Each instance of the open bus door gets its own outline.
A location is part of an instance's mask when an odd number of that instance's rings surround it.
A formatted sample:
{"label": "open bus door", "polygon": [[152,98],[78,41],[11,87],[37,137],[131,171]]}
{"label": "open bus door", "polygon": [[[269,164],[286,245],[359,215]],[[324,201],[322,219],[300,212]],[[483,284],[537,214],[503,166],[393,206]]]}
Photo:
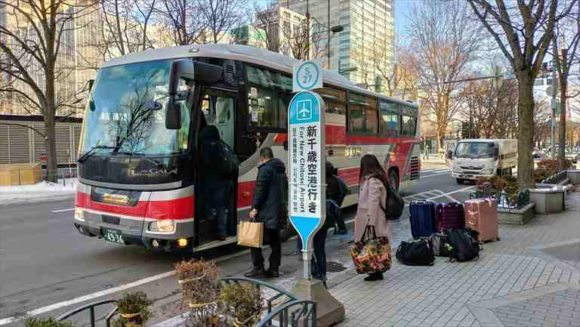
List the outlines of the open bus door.
{"label": "open bus door", "polygon": [[[203,123],[198,126],[199,130],[207,125],[213,125],[218,129],[221,140],[228,144],[231,148],[235,150],[235,143],[236,101],[237,97],[235,92],[229,92],[206,89],[201,98],[199,120]],[[194,246],[197,247],[209,245],[214,242],[221,243],[218,237],[218,221],[211,219],[206,206],[209,194],[203,191],[203,181],[198,170],[195,175],[196,216],[194,225],[195,227],[195,239]],[[227,212],[227,238],[235,237],[237,222],[236,197],[233,195],[237,194],[237,175],[232,175],[230,183],[231,187],[227,194],[230,201],[226,204]],[[198,157],[203,156],[203,153],[197,153]],[[196,169],[200,165],[195,165]]]}

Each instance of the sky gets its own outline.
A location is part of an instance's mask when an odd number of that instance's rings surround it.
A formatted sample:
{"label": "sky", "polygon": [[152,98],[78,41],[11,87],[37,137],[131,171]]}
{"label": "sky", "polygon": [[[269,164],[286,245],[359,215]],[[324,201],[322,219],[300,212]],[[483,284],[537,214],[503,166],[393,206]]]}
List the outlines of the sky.
{"label": "sky", "polygon": [[423,2],[426,0],[395,0],[395,21],[396,35],[400,36],[405,35],[405,31],[407,27],[408,23],[408,19],[407,18],[414,4]]}

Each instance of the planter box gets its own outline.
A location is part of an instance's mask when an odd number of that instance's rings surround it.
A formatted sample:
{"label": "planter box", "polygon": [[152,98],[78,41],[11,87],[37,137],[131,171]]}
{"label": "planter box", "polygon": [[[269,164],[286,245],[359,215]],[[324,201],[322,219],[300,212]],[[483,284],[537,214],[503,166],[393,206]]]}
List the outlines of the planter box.
{"label": "planter box", "polygon": [[567,176],[570,180],[571,183],[575,185],[580,185],[580,170],[576,170],[568,170],[567,172]]}
{"label": "planter box", "polygon": [[498,213],[498,223],[503,224],[516,224],[521,225],[525,224],[533,218],[535,214],[534,208],[536,203],[531,202],[520,209],[515,209],[498,207],[497,211]]}
{"label": "planter box", "polygon": [[560,187],[530,189],[530,201],[535,203],[535,212],[539,214],[544,214],[557,213],[561,212],[565,210],[565,202],[566,192],[564,188],[560,186]]}

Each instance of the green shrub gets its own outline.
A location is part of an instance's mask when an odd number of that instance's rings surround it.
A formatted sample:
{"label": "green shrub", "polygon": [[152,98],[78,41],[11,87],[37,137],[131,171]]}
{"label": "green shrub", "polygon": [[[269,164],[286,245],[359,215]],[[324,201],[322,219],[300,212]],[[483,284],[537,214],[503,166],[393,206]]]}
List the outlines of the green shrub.
{"label": "green shrub", "polygon": [[56,319],[52,317],[44,318],[36,318],[32,317],[27,319],[26,318],[25,323],[24,322],[25,327],[73,327],[73,323],[66,321],[60,322],[56,320]]}

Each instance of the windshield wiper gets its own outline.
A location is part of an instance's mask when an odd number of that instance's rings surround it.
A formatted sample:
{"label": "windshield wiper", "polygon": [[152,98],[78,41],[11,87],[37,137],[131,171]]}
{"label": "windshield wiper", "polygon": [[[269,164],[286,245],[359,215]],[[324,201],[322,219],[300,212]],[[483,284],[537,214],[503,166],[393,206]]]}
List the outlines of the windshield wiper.
{"label": "windshield wiper", "polygon": [[90,149],[78,158],[77,162],[82,163],[95,154],[96,150],[101,149],[112,149],[113,151],[117,151],[119,147],[117,146],[110,146],[102,145],[99,145],[95,146]]}

